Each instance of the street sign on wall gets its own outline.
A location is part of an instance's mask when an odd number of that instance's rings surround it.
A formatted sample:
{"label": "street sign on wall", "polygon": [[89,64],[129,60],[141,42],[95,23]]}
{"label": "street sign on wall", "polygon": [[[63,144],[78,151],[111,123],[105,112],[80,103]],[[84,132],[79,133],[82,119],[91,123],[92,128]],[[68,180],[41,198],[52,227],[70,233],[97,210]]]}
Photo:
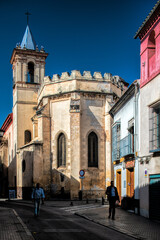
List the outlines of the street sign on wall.
{"label": "street sign on wall", "polygon": [[81,169],[79,172],[80,177],[84,177],[85,173],[85,171]]}

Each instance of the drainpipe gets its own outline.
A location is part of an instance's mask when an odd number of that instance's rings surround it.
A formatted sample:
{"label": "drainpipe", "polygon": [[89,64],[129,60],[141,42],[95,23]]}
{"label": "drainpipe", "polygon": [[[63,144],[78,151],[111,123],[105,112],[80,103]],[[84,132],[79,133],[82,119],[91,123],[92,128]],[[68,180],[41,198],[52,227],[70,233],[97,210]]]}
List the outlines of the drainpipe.
{"label": "drainpipe", "polygon": [[[134,100],[134,111],[135,127],[135,132],[134,130],[135,138],[135,144],[134,142],[135,149],[134,151],[135,161],[137,165],[137,172],[138,182],[136,187],[138,188],[136,194],[136,199],[139,199],[139,165],[137,156],[136,152],[138,151],[138,131],[137,133],[138,129],[139,125],[138,126],[139,121],[138,110],[138,101],[137,97],[139,96],[138,91],[138,83],[137,79],[134,83],[135,87]],[[135,212],[135,213],[139,214],[139,208],[136,203]]]}

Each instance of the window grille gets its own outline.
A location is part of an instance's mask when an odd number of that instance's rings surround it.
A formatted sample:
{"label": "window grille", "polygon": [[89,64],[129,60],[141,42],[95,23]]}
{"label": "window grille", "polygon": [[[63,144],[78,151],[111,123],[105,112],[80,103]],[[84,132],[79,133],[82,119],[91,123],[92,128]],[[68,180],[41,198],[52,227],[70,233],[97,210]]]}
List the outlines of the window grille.
{"label": "window grille", "polygon": [[120,123],[117,122],[112,128],[112,161],[115,161],[120,159]]}
{"label": "window grille", "polygon": [[130,133],[130,134],[127,135],[127,136],[120,140],[120,157],[123,157],[130,154],[134,154],[134,135]]}
{"label": "window grille", "polygon": [[153,152],[160,151],[160,105],[154,108],[150,108],[149,114],[150,112],[149,121],[149,148],[150,152]]}

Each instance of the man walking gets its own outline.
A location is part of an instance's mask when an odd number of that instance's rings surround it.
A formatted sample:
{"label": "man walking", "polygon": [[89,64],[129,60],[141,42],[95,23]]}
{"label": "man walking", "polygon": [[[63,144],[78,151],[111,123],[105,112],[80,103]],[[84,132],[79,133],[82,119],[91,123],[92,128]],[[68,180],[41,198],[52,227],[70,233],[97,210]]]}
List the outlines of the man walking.
{"label": "man walking", "polygon": [[111,213],[112,213],[112,220],[115,220],[115,205],[116,201],[119,201],[119,198],[117,189],[114,185],[114,181],[111,181],[111,186],[107,187],[106,193],[108,197],[109,203],[109,214],[108,218],[110,218],[111,217]]}
{"label": "man walking", "polygon": [[34,202],[34,208],[35,206],[34,211],[34,216],[36,217],[38,216],[40,212],[40,208],[41,200],[42,198],[42,204],[44,204],[44,199],[45,197],[44,192],[42,188],[40,188],[40,184],[38,182],[35,189],[33,189],[32,195],[31,197]]}

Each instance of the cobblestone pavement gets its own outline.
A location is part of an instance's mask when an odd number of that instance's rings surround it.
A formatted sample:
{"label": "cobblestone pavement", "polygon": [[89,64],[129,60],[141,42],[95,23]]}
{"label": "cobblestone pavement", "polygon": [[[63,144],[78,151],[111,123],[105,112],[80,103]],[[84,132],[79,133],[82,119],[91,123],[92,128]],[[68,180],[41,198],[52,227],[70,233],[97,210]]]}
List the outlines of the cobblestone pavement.
{"label": "cobblestone pavement", "polygon": [[79,216],[83,217],[89,220],[110,228],[128,235],[133,237],[137,239],[154,240],[160,240],[160,223],[154,222],[148,219],[123,210],[124,209],[117,208],[116,211],[116,218],[114,221],[110,219],[108,219],[108,206],[103,207],[105,208],[89,209],[84,211],[76,212],[75,214]]}
{"label": "cobblestone pavement", "polygon": [[22,221],[20,217],[17,214],[15,210],[8,208],[0,207],[0,240],[32,240],[34,239],[26,226]]}
{"label": "cobblestone pavement", "polygon": [[[88,204],[84,201],[77,202],[63,201],[45,201],[46,206],[52,206],[60,208],[65,211],[71,214],[75,214],[102,225],[115,230],[132,237],[136,239],[147,240],[160,240],[160,223],[154,222],[150,220],[145,218],[123,210],[120,208],[116,208],[116,218],[114,221],[108,218],[108,205],[102,205],[99,201],[99,203],[90,202],[92,203]],[[10,208],[0,207],[0,240],[17,240],[21,239],[26,240],[32,240],[34,239],[24,223],[22,222],[21,218],[17,215],[16,211]],[[30,204],[32,203],[27,201],[26,203]]]}

